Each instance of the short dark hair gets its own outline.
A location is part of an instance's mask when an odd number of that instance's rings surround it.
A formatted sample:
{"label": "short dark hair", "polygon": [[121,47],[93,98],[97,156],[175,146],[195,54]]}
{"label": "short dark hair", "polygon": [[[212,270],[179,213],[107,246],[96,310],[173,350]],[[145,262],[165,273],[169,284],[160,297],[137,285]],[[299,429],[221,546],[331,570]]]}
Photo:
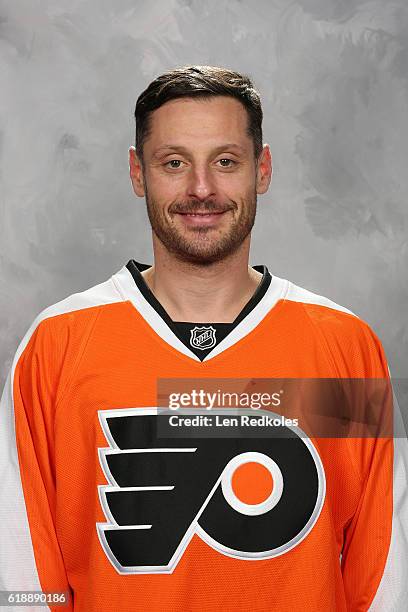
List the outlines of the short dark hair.
{"label": "short dark hair", "polygon": [[240,101],[247,110],[248,118],[247,132],[249,137],[253,139],[255,160],[257,160],[262,151],[263,144],[262,133],[262,125],[263,113],[259,94],[248,76],[222,67],[193,65],[176,68],[162,74],[150,83],[137,99],[134,115],[136,123],[136,136],[135,149],[139,158],[143,164],[143,146],[151,131],[151,116],[154,111],[170,100],[185,97],[193,97],[199,99],[205,99],[215,96],[230,96]]}

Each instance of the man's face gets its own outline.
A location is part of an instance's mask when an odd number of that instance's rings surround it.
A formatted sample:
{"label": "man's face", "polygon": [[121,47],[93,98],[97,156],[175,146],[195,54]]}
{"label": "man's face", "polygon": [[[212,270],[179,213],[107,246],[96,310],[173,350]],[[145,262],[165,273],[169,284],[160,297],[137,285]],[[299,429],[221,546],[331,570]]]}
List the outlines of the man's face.
{"label": "man's face", "polygon": [[131,150],[131,175],[135,193],[146,198],[148,215],[154,233],[169,251],[182,260],[200,264],[208,264],[218,261],[235,252],[249,234],[254,224],[258,193],[266,192],[270,179],[270,158],[269,147],[265,145],[262,155],[263,163],[261,170],[257,168],[254,157],[253,141],[246,132],[248,118],[246,109],[234,98],[224,96],[201,100],[186,98],[177,99],[166,103],[152,114],[152,130],[144,145],[144,168],[140,167],[135,152]]}

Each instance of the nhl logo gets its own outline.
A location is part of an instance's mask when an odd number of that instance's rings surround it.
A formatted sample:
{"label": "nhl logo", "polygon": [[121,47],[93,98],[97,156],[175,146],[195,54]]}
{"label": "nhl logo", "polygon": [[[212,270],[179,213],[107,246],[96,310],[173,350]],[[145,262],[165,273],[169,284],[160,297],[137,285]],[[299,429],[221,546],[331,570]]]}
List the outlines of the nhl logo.
{"label": "nhl logo", "polygon": [[195,348],[202,350],[206,350],[216,345],[216,340],[215,336],[216,330],[212,326],[206,327],[204,326],[200,327],[196,326],[190,330],[191,337],[190,338],[190,344]]}

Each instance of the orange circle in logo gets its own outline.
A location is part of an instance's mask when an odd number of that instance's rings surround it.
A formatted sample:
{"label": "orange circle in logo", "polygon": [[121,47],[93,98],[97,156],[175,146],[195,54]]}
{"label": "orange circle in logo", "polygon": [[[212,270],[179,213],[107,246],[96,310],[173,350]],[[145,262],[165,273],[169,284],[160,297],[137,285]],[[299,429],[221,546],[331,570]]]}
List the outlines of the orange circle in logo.
{"label": "orange circle in logo", "polygon": [[259,504],[266,500],[272,492],[273,488],[273,480],[272,475],[268,469],[263,465],[257,462],[252,461],[243,464],[237,467],[234,472],[231,479],[231,485],[234,493],[241,502],[248,504]]}

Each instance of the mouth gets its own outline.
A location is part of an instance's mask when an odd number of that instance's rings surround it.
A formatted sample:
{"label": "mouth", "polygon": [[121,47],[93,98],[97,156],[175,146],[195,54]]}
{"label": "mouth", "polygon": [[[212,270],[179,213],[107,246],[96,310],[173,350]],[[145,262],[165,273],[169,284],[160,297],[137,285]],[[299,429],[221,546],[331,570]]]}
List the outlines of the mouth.
{"label": "mouth", "polygon": [[177,212],[176,214],[181,216],[186,223],[193,226],[207,226],[212,224],[220,220],[230,209],[227,209],[219,211],[202,212],[198,211],[192,212]]}
{"label": "mouth", "polygon": [[218,212],[213,212],[199,213],[195,212],[195,213],[190,212],[182,213],[176,213],[179,214],[189,216],[198,216],[202,217],[207,216],[211,216],[223,214],[223,213],[227,211],[216,211]]}

